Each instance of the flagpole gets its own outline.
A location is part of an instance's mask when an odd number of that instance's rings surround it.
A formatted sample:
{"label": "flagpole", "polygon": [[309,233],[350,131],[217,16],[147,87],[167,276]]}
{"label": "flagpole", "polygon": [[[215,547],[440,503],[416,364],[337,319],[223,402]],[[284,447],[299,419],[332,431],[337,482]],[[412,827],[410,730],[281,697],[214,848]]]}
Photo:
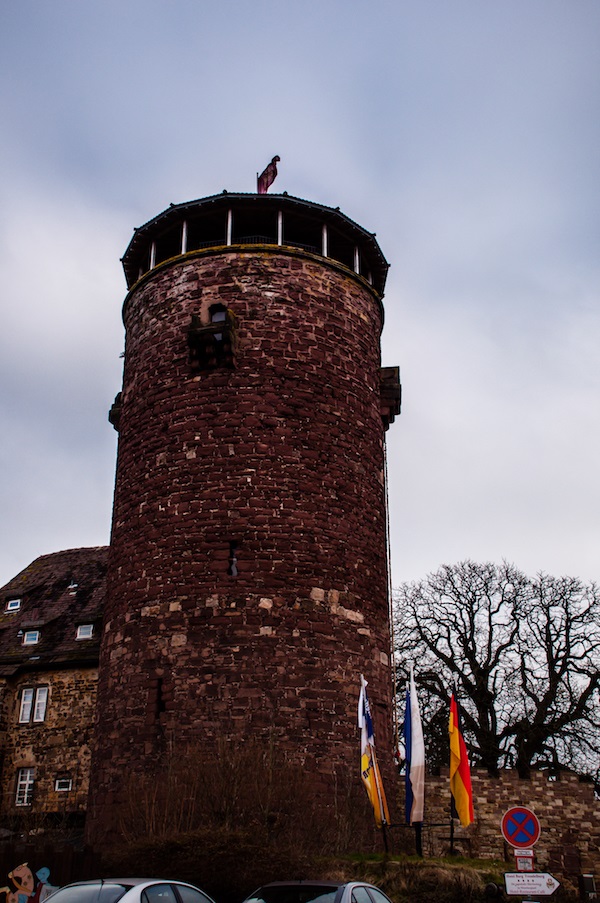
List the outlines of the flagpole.
{"label": "flagpole", "polygon": [[[454,821],[454,815],[456,810],[454,798],[451,789],[450,800],[450,855],[454,856],[454,828],[455,830]],[[452,699],[452,695],[457,699],[457,680],[455,675],[452,679],[451,697]]]}
{"label": "flagpole", "polygon": [[382,815],[382,822],[381,827],[385,853],[388,854],[388,841],[386,828],[387,822],[384,814],[385,809],[383,789],[381,785],[381,780],[378,766],[374,770],[375,785],[379,803],[380,811]]}
{"label": "flagpole", "polygon": [[415,845],[416,853],[419,857],[423,858],[422,838],[422,822],[417,822],[414,824],[415,832]]}
{"label": "flagpole", "polygon": [[414,669],[411,663],[406,690],[406,705],[404,727],[405,753],[405,812],[406,822],[414,827],[415,849],[418,856],[422,857],[422,828],[424,813],[424,789],[425,751],[422,726],[419,709],[414,678]]}
{"label": "flagpole", "polygon": [[386,823],[384,820],[382,823],[382,834],[384,847],[384,851],[386,855],[389,853],[388,845],[388,841],[386,827]]}
{"label": "flagpole", "polygon": [[379,810],[381,813],[381,832],[383,836],[383,849],[386,854],[389,852],[388,847],[386,826],[387,824],[384,814],[385,810],[381,784],[380,781],[381,776],[379,773],[379,768],[375,768],[375,786],[377,789],[377,797],[379,801]]}

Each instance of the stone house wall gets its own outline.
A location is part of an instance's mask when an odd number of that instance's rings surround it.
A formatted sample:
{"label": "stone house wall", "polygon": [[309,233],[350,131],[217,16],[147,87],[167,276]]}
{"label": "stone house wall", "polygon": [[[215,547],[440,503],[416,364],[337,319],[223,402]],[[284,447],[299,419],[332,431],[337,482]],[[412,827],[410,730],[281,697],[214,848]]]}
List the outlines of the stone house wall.
{"label": "stone house wall", "polygon": [[[0,734],[2,745],[3,761],[0,788],[0,804],[3,817],[24,813],[26,807],[16,806],[15,800],[18,769],[33,767],[35,778],[32,805],[27,808],[27,814],[84,812],[87,804],[92,736],[96,699],[97,667],[90,667],[19,674],[16,678],[2,680],[3,716]],[[48,687],[49,691],[44,721],[40,723],[18,723],[23,688]],[[57,777],[72,781],[70,790],[56,791],[55,784]]]}

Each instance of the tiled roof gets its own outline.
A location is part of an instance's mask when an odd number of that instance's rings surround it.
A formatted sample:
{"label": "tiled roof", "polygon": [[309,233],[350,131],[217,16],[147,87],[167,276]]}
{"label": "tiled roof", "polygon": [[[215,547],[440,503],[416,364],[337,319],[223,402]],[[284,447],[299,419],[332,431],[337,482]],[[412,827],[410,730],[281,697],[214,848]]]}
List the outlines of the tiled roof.
{"label": "tiled roof", "polygon": [[[19,670],[39,669],[79,663],[95,663],[98,659],[101,619],[105,593],[105,577],[108,546],[67,550],[39,557],[0,590],[0,674],[9,674]],[[92,639],[76,640],[77,627],[81,624],[95,624]],[[31,645],[23,645],[25,631],[39,630],[39,642]],[[21,600],[18,610],[6,611],[8,602],[17,599]]]}

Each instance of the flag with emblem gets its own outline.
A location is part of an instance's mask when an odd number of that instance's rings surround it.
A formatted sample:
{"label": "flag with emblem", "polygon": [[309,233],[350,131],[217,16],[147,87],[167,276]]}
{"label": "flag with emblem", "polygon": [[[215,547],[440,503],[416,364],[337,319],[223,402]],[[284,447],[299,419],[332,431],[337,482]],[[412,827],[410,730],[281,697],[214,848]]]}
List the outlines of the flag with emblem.
{"label": "flag with emblem", "polygon": [[361,777],[373,809],[375,821],[378,828],[390,823],[389,812],[377,761],[375,749],[375,742],[371,712],[367,692],[367,683],[361,674],[361,686],[359,698],[358,717],[358,724],[361,736],[360,761]]}

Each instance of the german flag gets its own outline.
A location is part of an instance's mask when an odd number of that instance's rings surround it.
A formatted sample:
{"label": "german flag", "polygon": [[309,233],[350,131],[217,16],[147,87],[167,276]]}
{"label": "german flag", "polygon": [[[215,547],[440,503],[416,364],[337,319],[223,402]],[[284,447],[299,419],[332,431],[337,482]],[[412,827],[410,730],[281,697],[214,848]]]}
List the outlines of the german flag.
{"label": "german flag", "polygon": [[473,798],[469,762],[465,742],[461,731],[458,706],[453,693],[450,704],[449,732],[450,746],[450,788],[456,813],[463,827],[466,827],[474,821]]}

